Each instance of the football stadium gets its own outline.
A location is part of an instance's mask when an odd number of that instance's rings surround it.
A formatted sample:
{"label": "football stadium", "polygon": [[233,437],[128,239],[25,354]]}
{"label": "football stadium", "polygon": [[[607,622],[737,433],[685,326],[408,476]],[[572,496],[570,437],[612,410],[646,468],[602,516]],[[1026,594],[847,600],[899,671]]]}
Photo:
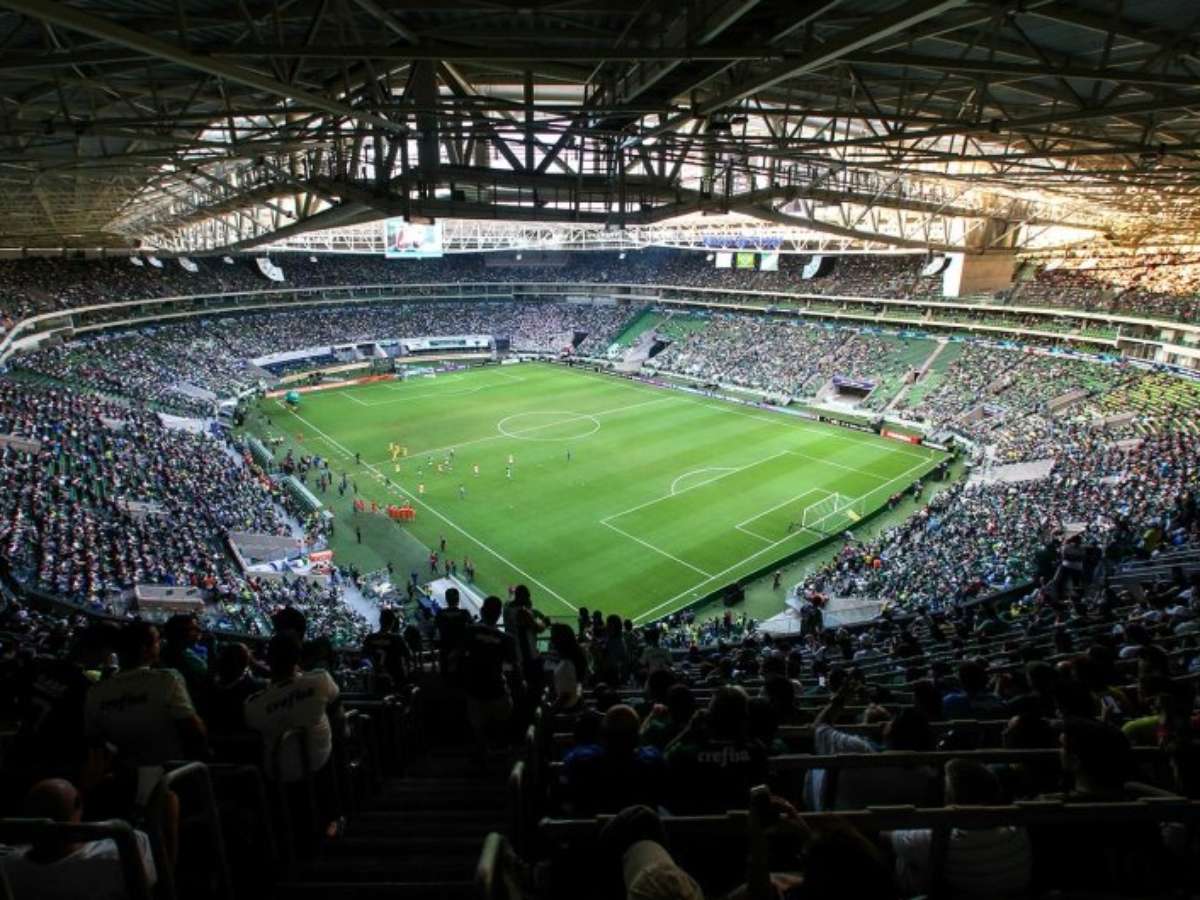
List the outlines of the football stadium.
{"label": "football stadium", "polygon": [[773,900],[777,898],[1177,898],[1200,895],[1200,13],[1184,0],[694,0],[548,0],[544,2],[0,0],[0,900],[468,900]]}

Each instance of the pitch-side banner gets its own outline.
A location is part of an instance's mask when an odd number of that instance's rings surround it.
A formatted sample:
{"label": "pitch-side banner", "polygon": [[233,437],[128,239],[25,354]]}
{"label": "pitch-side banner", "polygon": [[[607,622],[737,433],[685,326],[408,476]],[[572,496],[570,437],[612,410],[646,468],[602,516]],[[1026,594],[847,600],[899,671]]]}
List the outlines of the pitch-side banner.
{"label": "pitch-side banner", "polygon": [[390,258],[439,258],[443,256],[443,234],[441,221],[430,224],[413,224],[401,218],[392,218],[384,220],[385,257]]}

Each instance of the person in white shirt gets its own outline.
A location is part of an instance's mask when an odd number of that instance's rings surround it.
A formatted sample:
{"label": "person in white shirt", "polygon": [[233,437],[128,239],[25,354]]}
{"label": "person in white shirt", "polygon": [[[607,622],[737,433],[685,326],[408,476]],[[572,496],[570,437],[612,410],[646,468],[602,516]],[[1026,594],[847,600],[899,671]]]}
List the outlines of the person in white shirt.
{"label": "person in white shirt", "polygon": [[104,741],[116,747],[120,765],[132,767],[160,765],[169,760],[190,758],[206,738],[205,726],[195,711],[182,676],[174,670],[153,668],[159,661],[160,641],[157,627],[145,622],[132,622],[123,627],[118,641],[119,673],[89,688],[86,700],[84,718],[85,736],[92,742]]}
{"label": "person in white shirt", "polygon": [[276,751],[279,740],[290,729],[307,728],[307,753],[311,773],[319,773],[331,758],[333,733],[329,713],[339,694],[337,685],[325,670],[301,672],[299,666],[301,651],[300,641],[292,632],[274,635],[268,646],[268,663],[271,675],[270,686],[246,699],[245,722],[250,729],[259,733],[262,740],[264,768],[269,777],[288,783],[301,780],[304,775],[300,748],[294,742],[282,749],[277,769]]}
{"label": "person in white shirt", "polygon": [[[1002,827],[969,829],[954,828],[950,831],[940,879],[949,895],[957,897],[1005,897],[1026,895],[1032,875],[1032,851],[1028,834],[1024,828]],[[907,893],[922,893],[932,890],[939,873],[933,872],[931,854],[934,833],[928,829],[892,831],[890,838],[896,861],[896,880]],[[986,766],[972,760],[956,759],[946,764],[944,789],[946,806],[984,806],[1002,804],[999,780]]]}
{"label": "person in white shirt", "polygon": [[[124,900],[133,893],[128,890],[117,844],[112,838],[85,842],[41,842],[25,847],[4,848],[0,853],[0,867],[15,899],[34,898],[41,900]],[[60,779],[50,779],[35,784],[25,799],[25,815],[35,819],[49,819],[59,823],[77,824],[81,822],[82,805],[79,793],[70,782]],[[134,835],[147,885],[152,889],[156,881],[156,869],[147,834],[135,830]]]}
{"label": "person in white shirt", "polygon": [[[832,793],[826,786],[827,771],[817,768],[808,773],[804,790],[806,808],[813,810],[836,809],[860,809],[870,806],[902,805],[925,806],[931,801],[936,785],[936,773],[930,767],[845,769],[839,773],[836,791]],[[862,736],[841,731],[832,726],[851,693],[859,687],[855,681],[848,679],[814,721],[814,753],[820,755],[879,753],[881,749],[919,752],[933,749],[932,733],[927,718],[914,708],[905,708],[892,717],[881,707],[871,706],[866,715],[885,717],[882,727],[882,747]]]}
{"label": "person in white shirt", "polygon": [[673,657],[669,650],[660,646],[661,633],[656,626],[647,630],[645,634],[646,644],[640,655],[638,663],[647,678],[656,671],[671,668],[673,663]]}
{"label": "person in white shirt", "polygon": [[570,626],[561,623],[550,626],[550,645],[557,658],[552,670],[553,698],[554,709],[561,712],[575,710],[583,698],[583,682],[588,678],[588,669],[586,657],[576,639],[574,631]]}

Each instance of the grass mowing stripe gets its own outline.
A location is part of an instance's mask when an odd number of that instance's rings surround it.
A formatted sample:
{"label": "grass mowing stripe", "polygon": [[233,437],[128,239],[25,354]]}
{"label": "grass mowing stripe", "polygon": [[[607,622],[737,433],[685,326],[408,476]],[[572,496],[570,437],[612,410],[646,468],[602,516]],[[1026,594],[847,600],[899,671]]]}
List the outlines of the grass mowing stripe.
{"label": "grass mowing stripe", "polygon": [[[639,615],[634,618],[635,623],[646,619],[652,614],[660,611],[665,608],[690,595],[694,595],[697,590],[724,576],[750,561],[787,541],[790,535],[773,543],[744,559],[711,576],[704,581]],[[890,482],[881,485],[880,489],[894,483],[902,480],[925,465],[930,465],[930,460],[913,467]],[[665,615],[670,613],[661,613]]]}
{"label": "grass mowing stripe", "polygon": [[[443,521],[454,530],[458,531],[474,543],[498,559],[514,571],[517,572],[561,602],[574,612],[579,611],[576,607],[552,589],[490,547],[468,533],[451,520],[423,501],[400,486],[393,485],[391,489],[402,494]],[[297,413],[292,410],[294,416],[324,438],[331,445],[341,447],[343,452],[350,453],[347,449]],[[374,472],[377,477],[387,479],[375,466],[365,465],[364,467]]]}
{"label": "grass mowing stripe", "polygon": [[[801,516],[807,490],[866,499],[860,502],[863,513],[883,505],[888,485],[910,477],[916,460],[931,468],[942,457],[905,449],[873,436],[647,384],[545,364],[522,364],[519,379],[497,385],[495,369],[481,369],[454,374],[445,391],[385,382],[356,387],[355,400],[347,403],[336,391],[304,395],[300,409],[302,420],[251,417],[262,437],[287,436],[289,420],[311,436],[311,447],[323,452],[328,444],[331,467],[358,474],[354,497],[379,502],[380,509],[403,496],[421,512],[402,530],[428,548],[449,537],[445,558],[475,557],[478,588],[501,596],[517,580],[554,599],[541,599],[542,608],[554,617],[581,605],[642,620],[669,606],[672,610],[705,585],[714,588],[818,541],[821,535],[801,529],[787,536],[783,530]],[[397,464],[353,465],[354,450],[365,460],[380,459],[389,443],[409,447],[409,454]],[[354,527],[339,528],[331,546],[354,559]],[[367,408],[378,398],[404,397],[406,403]],[[363,523],[363,513],[338,516],[342,521]],[[511,435],[493,433],[506,418]],[[478,383],[505,389],[474,389]],[[450,465],[442,457],[455,448]]]}
{"label": "grass mowing stripe", "polygon": [[600,524],[667,558],[672,560],[704,576],[711,577],[710,573],[697,567],[642,539],[623,530],[606,520],[601,520]]}
{"label": "grass mowing stripe", "polygon": [[[525,435],[556,427],[570,421],[609,415],[675,399],[670,397],[665,397],[650,401],[592,413],[561,413],[568,418],[536,426],[515,430],[504,430],[496,434],[432,449],[422,449],[411,452],[408,457],[402,458],[401,462],[423,455],[436,455],[450,450],[505,438],[519,438]],[[371,465],[381,465],[392,461],[390,457],[378,461]],[[502,419],[497,424],[498,428],[505,419]]]}

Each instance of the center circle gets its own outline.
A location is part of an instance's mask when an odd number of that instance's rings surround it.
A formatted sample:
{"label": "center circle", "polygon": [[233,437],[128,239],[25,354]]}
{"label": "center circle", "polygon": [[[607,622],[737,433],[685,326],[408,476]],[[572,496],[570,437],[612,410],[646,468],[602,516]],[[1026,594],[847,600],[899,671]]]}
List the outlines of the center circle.
{"label": "center circle", "polygon": [[497,429],[501,434],[515,439],[544,442],[557,442],[575,440],[590,436],[600,429],[600,422],[595,416],[564,411],[541,411],[515,414],[504,418],[497,423]]}

